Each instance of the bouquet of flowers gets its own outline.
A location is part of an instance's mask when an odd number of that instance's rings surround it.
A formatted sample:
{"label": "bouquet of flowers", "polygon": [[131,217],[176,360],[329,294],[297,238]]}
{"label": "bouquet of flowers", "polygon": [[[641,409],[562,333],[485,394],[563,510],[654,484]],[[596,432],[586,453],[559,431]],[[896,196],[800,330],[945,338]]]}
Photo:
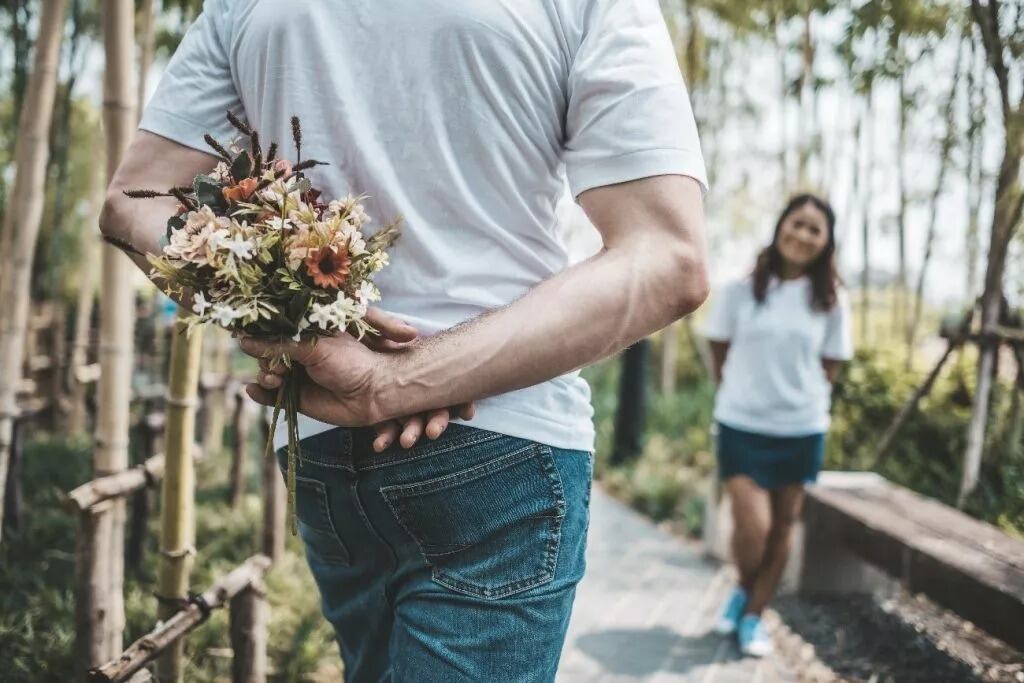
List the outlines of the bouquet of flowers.
{"label": "bouquet of flowers", "polygon": [[[167,191],[131,190],[124,193],[131,198],[177,197],[179,210],[167,221],[166,241],[160,254],[147,254],[153,279],[162,281],[168,294],[180,301],[191,302],[192,315],[187,318],[188,332],[201,323],[214,322],[235,333],[268,340],[311,340],[347,331],[358,337],[380,333],[364,320],[369,303],[381,299],[372,277],[388,264],[387,250],[399,236],[399,219],[367,238],[363,230],[371,220],[362,203],[363,197],[347,197],[326,202],[302,172],[323,162],[301,159],[301,131],[298,117],[292,117],[292,130],[297,156],[295,163],[277,157],[277,143],[271,144],[264,155],[257,132],[229,112],[228,120],[249,141],[248,149],[240,149],[234,141],[226,148],[208,134],[204,139],[221,159],[212,173],[196,176],[190,187],[175,187]],[[289,371],[278,393],[267,449],[269,457],[280,414],[284,413],[288,437],[288,504],[292,530],[295,534],[295,469],[300,457],[297,428],[299,377]],[[291,365],[287,356],[270,359],[271,365]]]}

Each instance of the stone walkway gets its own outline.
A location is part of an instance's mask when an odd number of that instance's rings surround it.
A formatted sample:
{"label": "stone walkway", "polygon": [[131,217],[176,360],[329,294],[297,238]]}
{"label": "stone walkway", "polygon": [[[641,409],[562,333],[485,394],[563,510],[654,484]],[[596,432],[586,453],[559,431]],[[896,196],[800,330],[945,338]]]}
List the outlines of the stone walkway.
{"label": "stone walkway", "polygon": [[641,681],[652,683],[771,683],[797,681],[796,674],[775,658],[761,661],[741,657],[731,638],[723,638],[709,631],[716,613],[731,587],[727,571],[702,556],[700,545],[678,540],[595,487],[589,541],[587,575],[578,589],[573,616],[557,680],[561,683],[613,683]]}

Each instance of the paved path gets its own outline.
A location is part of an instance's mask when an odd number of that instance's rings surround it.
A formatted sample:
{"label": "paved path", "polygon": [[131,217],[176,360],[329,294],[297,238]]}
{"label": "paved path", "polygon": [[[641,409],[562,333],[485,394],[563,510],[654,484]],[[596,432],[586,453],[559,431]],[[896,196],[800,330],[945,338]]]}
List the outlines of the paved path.
{"label": "paved path", "polygon": [[730,587],[727,571],[702,556],[700,545],[675,538],[595,487],[594,491],[588,553],[588,572],[579,589],[557,683],[621,683],[639,681],[654,683],[776,683],[797,681],[795,674],[779,661],[742,658],[732,640],[710,633],[711,624]]}

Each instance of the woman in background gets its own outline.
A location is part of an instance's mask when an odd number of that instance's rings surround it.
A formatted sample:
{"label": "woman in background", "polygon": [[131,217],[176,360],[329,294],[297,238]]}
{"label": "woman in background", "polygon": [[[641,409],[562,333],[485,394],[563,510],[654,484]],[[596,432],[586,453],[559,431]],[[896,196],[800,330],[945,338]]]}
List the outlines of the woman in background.
{"label": "woman in background", "polygon": [[790,551],[792,529],[800,515],[806,484],[815,481],[822,464],[829,414],[832,383],[842,362],[852,357],[849,304],[835,266],[834,212],[825,200],[806,194],[793,197],[777,222],[772,243],[761,252],[751,275],[726,285],[717,294],[703,332],[711,344],[717,393],[715,408],[719,473],[731,500],[734,525],[732,548],[739,572],[739,584],[724,607],[716,628],[721,633],[736,633],[742,653],[756,657],[771,653],[773,644],[761,624],[761,614],[776,591]]}

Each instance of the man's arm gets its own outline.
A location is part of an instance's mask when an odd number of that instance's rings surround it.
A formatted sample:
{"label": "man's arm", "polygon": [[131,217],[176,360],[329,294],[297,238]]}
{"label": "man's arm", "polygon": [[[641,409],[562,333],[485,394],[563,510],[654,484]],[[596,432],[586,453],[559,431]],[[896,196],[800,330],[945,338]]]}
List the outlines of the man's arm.
{"label": "man's arm", "polygon": [[[175,186],[191,186],[196,175],[212,171],[218,160],[215,156],[177,143],[147,131],[139,130],[135,134],[108,188],[99,223],[105,238],[129,245],[139,252],[157,254],[161,251],[161,237],[165,235],[167,219],[176,211],[179,202],[171,197],[147,199],[132,199],[124,196],[123,191],[129,189],[148,189],[163,192]],[[151,267],[143,256],[130,254],[134,262],[148,275]]]}
{"label": "man's arm", "polygon": [[390,375],[380,391],[380,419],[441,405],[483,398],[537,384],[595,362],[619,351],[700,307],[708,293],[700,184],[687,176],[665,175],[592,189],[580,194],[580,204],[604,239],[600,253],[543,281],[515,302],[433,337],[422,339],[394,355]]}

